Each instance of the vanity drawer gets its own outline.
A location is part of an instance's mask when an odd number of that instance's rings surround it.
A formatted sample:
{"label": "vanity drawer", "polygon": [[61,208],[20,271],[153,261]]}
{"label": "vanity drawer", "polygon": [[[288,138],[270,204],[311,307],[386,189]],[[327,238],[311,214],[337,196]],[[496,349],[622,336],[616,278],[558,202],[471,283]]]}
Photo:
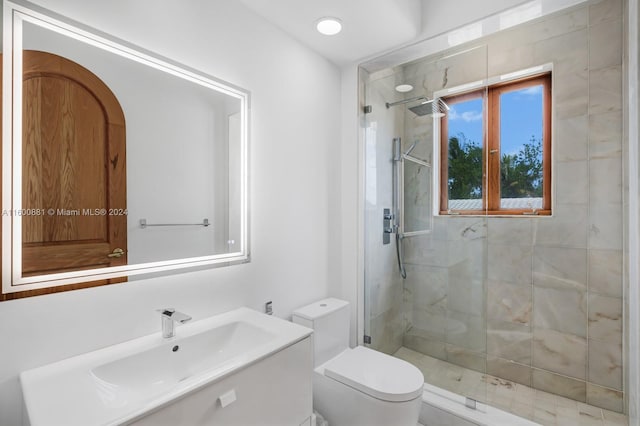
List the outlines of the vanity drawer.
{"label": "vanity drawer", "polygon": [[308,337],[223,379],[191,393],[139,419],[127,424],[139,426],[166,426],[189,425],[198,426],[219,425],[235,425],[242,426],[257,425],[297,426],[304,423],[312,415],[312,352],[311,339]]}

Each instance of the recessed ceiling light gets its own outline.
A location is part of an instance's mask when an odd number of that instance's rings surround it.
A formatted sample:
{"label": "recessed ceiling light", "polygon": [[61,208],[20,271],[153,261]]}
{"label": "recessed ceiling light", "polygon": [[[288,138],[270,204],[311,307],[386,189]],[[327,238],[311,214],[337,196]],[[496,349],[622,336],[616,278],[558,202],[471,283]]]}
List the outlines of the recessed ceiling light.
{"label": "recessed ceiling light", "polygon": [[337,18],[331,17],[325,17],[318,20],[316,24],[316,28],[321,34],[328,35],[334,35],[339,33],[342,29],[342,25],[341,21]]}
{"label": "recessed ceiling light", "polygon": [[395,90],[401,93],[409,92],[409,91],[413,90],[413,86],[409,84],[401,84],[397,86],[396,85]]}

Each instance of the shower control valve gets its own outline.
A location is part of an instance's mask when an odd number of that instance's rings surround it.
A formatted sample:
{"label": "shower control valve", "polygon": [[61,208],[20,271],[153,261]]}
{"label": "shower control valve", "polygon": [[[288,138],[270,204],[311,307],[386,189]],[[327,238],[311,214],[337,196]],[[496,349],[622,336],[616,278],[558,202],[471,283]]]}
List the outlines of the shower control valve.
{"label": "shower control valve", "polygon": [[394,220],[394,215],[391,211],[391,209],[385,208],[383,211],[383,244],[390,244],[390,234],[394,232],[394,226],[392,223],[393,218]]}

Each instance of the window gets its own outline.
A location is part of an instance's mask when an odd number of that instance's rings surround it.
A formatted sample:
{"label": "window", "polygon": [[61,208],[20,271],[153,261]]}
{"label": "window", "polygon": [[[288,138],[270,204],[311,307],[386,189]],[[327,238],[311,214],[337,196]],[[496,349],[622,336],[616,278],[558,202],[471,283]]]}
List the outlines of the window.
{"label": "window", "polygon": [[440,214],[496,214],[503,215],[534,214],[549,215],[551,211],[551,74],[544,74],[512,82],[497,84],[479,90],[450,97],[444,99],[452,109],[441,120]]}

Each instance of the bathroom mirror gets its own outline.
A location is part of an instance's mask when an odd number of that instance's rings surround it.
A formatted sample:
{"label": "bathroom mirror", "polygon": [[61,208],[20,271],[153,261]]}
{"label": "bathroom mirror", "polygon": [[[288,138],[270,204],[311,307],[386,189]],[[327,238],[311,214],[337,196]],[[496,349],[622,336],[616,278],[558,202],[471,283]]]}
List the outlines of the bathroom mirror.
{"label": "bathroom mirror", "polygon": [[82,283],[99,284],[132,280],[143,274],[248,261],[247,192],[247,164],[249,92],[176,63],[25,2],[4,2],[3,74],[2,227],[2,294]]}

